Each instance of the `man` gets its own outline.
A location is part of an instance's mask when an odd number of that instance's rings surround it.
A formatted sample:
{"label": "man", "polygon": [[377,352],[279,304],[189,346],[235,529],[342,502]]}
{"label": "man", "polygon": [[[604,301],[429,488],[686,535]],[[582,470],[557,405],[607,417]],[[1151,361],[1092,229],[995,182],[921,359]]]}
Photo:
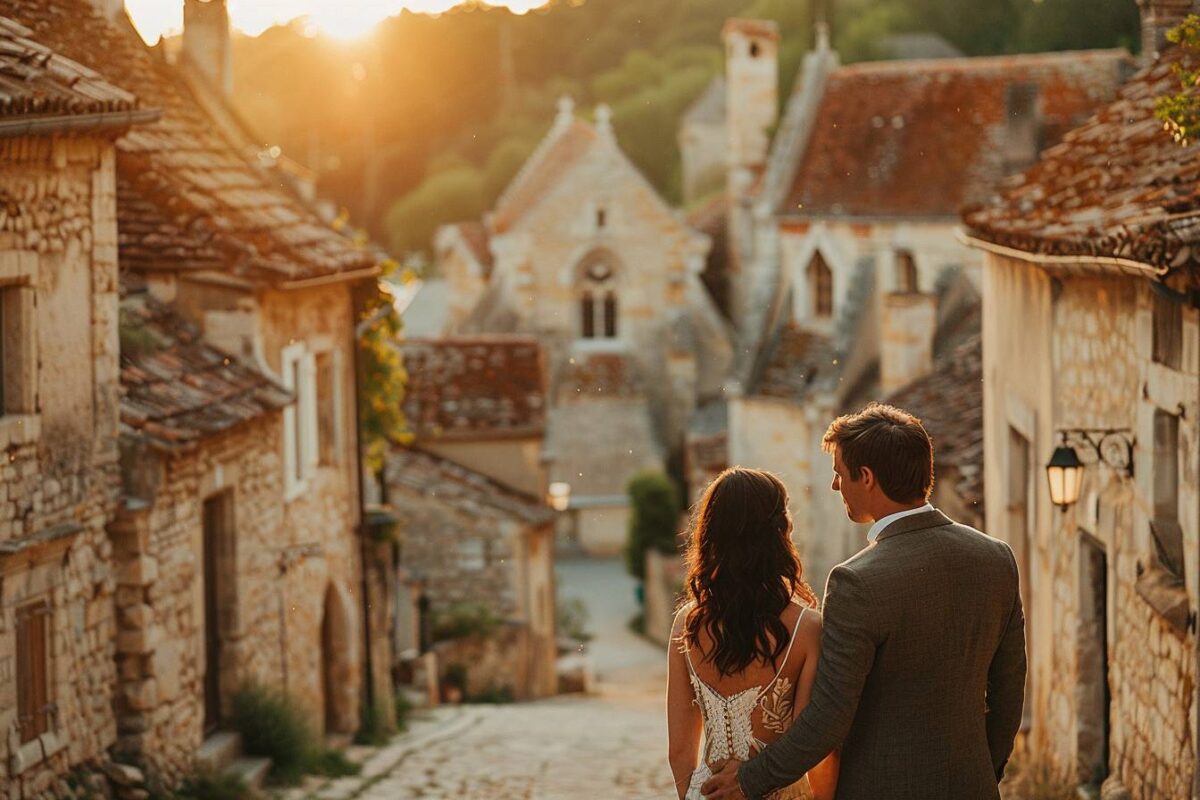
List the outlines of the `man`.
{"label": "man", "polygon": [[1007,544],[952,521],[928,503],[933,481],[932,443],[917,418],[894,407],[872,404],[860,413],[837,418],[824,436],[822,448],[833,456],[833,490],[841,493],[850,520],[871,525],[867,547],[831,571],[826,587],[822,644],[811,701],[795,718],[789,731],[748,762],[729,761],[700,790],[708,799],[760,798],[797,780],[833,750],[842,748],[837,800],[990,800],[995,798],[1021,719],[1026,666],[1023,618],[1016,562]]}

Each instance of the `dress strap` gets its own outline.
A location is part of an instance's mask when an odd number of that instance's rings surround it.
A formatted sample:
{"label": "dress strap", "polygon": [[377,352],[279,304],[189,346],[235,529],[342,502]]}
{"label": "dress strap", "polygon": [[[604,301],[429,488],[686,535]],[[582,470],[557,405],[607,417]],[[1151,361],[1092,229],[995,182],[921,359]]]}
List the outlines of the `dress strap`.
{"label": "dress strap", "polygon": [[785,668],[798,633],[798,629],[807,607],[801,605],[801,610],[794,625],[788,645],[775,675],[773,679],[763,687],[758,696],[763,697],[781,676]]}

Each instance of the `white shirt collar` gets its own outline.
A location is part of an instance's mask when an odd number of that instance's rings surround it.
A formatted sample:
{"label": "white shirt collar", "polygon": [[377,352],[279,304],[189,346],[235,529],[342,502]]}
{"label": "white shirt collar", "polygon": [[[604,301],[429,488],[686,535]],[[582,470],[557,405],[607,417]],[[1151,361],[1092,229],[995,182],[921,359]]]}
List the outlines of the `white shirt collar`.
{"label": "white shirt collar", "polygon": [[933,506],[928,502],[918,508],[896,512],[876,521],[869,530],[867,536],[869,542],[874,543],[878,536],[886,527],[899,520],[906,517],[934,510]]}

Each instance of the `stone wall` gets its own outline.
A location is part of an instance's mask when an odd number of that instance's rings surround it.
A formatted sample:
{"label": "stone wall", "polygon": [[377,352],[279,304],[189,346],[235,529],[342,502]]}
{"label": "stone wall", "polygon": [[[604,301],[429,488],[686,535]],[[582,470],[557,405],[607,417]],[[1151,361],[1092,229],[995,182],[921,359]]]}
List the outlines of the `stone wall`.
{"label": "stone wall", "polygon": [[598,555],[619,552],[625,541],[625,522],[628,507],[627,486],[630,479],[641,470],[663,470],[665,457],[659,451],[646,399],[635,397],[588,397],[572,401],[563,400],[550,411],[546,453],[553,458],[550,467],[550,480],[570,484],[572,508],[579,518],[576,530],[579,542],[588,552]]}
{"label": "stone wall", "polygon": [[[521,697],[542,696],[554,693],[555,592],[553,570],[553,527],[528,524],[476,498],[458,497],[451,500],[439,498],[436,485],[421,492],[396,479],[395,466],[388,466],[388,498],[404,536],[402,562],[408,578],[429,600],[434,621],[482,607],[506,624],[520,627],[520,670],[494,673],[498,685],[507,685]],[[499,651],[507,653],[498,664],[513,657],[508,644],[499,644]]]}
{"label": "stone wall", "polygon": [[[1106,770],[1136,797],[1190,797],[1195,760],[1195,632],[1174,625],[1148,601],[1145,583],[1155,570],[1148,514],[1153,507],[1154,465],[1153,412],[1157,406],[1175,412],[1182,402],[1180,511],[1187,565],[1197,563],[1196,497],[1196,446],[1197,356],[1189,344],[1181,372],[1151,363],[1150,286],[1126,277],[1061,276],[1057,282],[1030,264],[988,257],[984,293],[985,443],[988,531],[1009,540],[1022,566],[1030,655],[1029,747],[1064,779],[1095,784]],[[1058,441],[1054,431],[1066,428],[1122,428],[1134,436],[1133,477],[1100,463],[1087,469],[1080,502],[1063,514],[1050,505],[1042,466]],[[1012,501],[1024,468],[1029,504],[1024,518],[1014,518]],[[1189,568],[1186,586],[1176,589],[1189,609],[1196,606],[1196,578]],[[1197,338],[1195,311],[1185,312],[1185,337]],[[1028,441],[1027,464],[1021,464],[1015,441]],[[1091,463],[1096,457],[1080,444],[1080,457]],[[1029,527],[1028,540],[1019,538],[1020,519]],[[1112,700],[1105,704],[1106,683]]]}
{"label": "stone wall", "polygon": [[[80,138],[0,139],[0,277],[6,293],[6,359],[14,364],[14,343],[20,351],[19,388],[7,385],[6,413],[0,413],[0,669],[0,783],[10,798],[31,797],[53,789],[56,779],[77,765],[100,758],[117,737],[111,709],[114,682],[111,550],[104,527],[117,499],[117,271],[114,156],[110,142]],[[15,645],[17,609],[39,600],[49,605],[49,695],[54,707],[49,732],[22,745],[17,718]]]}
{"label": "stone wall", "polygon": [[[227,499],[228,538],[217,544],[220,655],[219,698],[222,714],[228,714],[233,693],[248,680],[290,690],[285,672],[284,629],[289,578],[282,571],[286,556],[278,536],[281,528],[282,468],[279,457],[280,416],[277,412],[201,443],[197,449],[173,456],[146,452],[128,443],[126,459],[152,474],[143,496],[130,499],[111,527],[117,571],[117,662],[120,682],[116,706],[120,735],[118,754],[143,765],[151,776],[171,785],[188,772],[204,737],[206,646],[204,500],[222,496]],[[313,713],[321,709],[308,698]]]}
{"label": "stone wall", "polygon": [[832,467],[829,456],[820,451],[820,441],[832,416],[821,411],[821,405],[816,401],[802,406],[766,398],[744,397],[730,400],[729,464],[768,470],[777,475],[788,489],[793,526],[793,538],[802,558],[806,579],[820,595],[831,568],[865,545],[865,539],[846,518],[839,495],[831,491]]}

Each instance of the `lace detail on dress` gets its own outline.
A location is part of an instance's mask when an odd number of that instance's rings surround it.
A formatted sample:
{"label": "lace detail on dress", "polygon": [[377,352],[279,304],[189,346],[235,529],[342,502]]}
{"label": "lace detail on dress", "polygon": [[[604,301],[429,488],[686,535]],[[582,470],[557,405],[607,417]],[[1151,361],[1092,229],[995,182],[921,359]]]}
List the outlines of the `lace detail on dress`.
{"label": "lace detail on dress", "polygon": [[[792,722],[793,688],[791,681],[781,674],[792,648],[804,611],[803,607],[793,630],[791,639],[775,677],[765,686],[749,688],[727,697],[702,680],[696,672],[685,642],[684,651],[690,679],[704,722],[704,758],[693,774],[685,800],[703,800],[698,788],[712,775],[708,765],[731,757],[744,761],[750,758],[752,749],[760,752],[767,745],[753,735],[752,716],[757,707],[762,706],[764,728],[782,734]],[[811,786],[806,775],[794,784],[769,795],[771,800],[812,800]]]}
{"label": "lace detail on dress", "polygon": [[752,732],[752,714],[759,700],[759,687],[753,687],[726,698],[704,682],[692,671],[691,682],[701,707],[705,725],[706,761],[711,763],[733,757],[743,761],[749,759],[751,747],[762,748],[762,743],[755,739]]}
{"label": "lace detail on dress", "polygon": [[762,698],[761,703],[763,715],[762,720],[764,727],[773,732],[781,734],[786,732],[792,721],[794,691],[790,680],[786,677],[781,677]]}

